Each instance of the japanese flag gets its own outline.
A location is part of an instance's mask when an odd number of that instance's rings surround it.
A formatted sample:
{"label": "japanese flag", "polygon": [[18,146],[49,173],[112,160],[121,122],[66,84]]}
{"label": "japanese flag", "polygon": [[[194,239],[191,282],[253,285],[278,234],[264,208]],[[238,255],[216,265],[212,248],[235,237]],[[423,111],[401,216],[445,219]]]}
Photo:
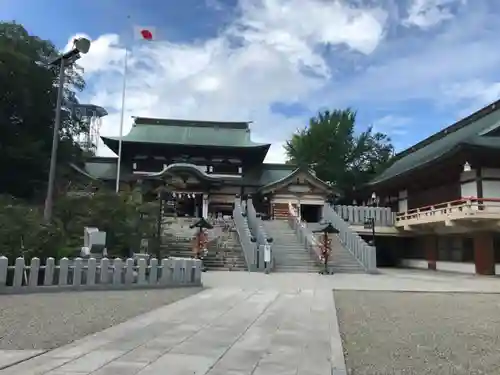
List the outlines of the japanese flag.
{"label": "japanese flag", "polygon": [[136,40],[139,40],[152,41],[157,39],[156,30],[156,28],[154,27],[134,26],[134,35]]}

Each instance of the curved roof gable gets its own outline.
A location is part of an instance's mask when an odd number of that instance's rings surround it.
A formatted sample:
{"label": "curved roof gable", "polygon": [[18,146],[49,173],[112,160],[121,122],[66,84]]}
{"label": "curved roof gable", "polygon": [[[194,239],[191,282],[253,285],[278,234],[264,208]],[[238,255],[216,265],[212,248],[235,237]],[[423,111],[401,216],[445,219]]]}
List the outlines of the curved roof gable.
{"label": "curved roof gable", "polygon": [[298,167],[290,172],[278,179],[270,182],[262,186],[257,190],[261,192],[265,192],[273,189],[283,184],[292,179],[301,173],[305,173],[309,182],[323,190],[331,192],[340,195],[340,192],[336,190],[336,189],[317,177],[311,170],[304,168]]}

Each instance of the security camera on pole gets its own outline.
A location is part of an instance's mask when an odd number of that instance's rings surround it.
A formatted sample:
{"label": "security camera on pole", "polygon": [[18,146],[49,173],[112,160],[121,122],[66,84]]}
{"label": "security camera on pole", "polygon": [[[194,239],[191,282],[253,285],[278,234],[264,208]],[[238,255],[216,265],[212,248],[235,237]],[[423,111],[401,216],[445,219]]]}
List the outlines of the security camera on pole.
{"label": "security camera on pole", "polygon": [[50,222],[52,218],[53,196],[56,172],[57,153],[59,140],[59,133],[61,118],[61,110],[65,77],[65,69],[80,59],[81,55],[88,53],[91,44],[90,40],[83,38],[78,38],[73,41],[73,49],[59,57],[50,63],[51,66],[59,66],[59,76],[54,128],[53,131],[53,139],[50,162],[50,166],[47,192],[44,209],[44,219],[46,222]]}

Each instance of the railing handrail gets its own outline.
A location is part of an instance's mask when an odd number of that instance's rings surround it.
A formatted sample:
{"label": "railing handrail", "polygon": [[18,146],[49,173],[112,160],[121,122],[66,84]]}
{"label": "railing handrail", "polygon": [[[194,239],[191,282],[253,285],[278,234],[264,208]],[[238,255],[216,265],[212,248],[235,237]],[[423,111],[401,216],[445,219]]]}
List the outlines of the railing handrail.
{"label": "railing handrail", "polygon": [[329,204],[325,204],[323,208],[323,219],[327,222],[331,223],[339,232],[337,235],[345,249],[350,252],[353,256],[368,273],[377,273],[376,258],[376,248],[367,244],[356,232],[351,229],[349,224],[344,221]]}
{"label": "railing handrail", "polygon": [[0,292],[46,291],[61,288],[86,289],[128,287],[153,287],[173,285],[201,285],[201,277],[202,265],[199,259],[173,258],[175,257],[160,259],[152,258],[148,260],[144,258],[135,259],[131,258],[124,259],[118,258],[112,259],[104,257],[102,259],[78,257],[74,259],[62,258],[57,262],[53,257],[48,257],[43,265],[40,258],[33,257],[28,265],[23,257],[16,258],[12,267],[7,257],[0,255]]}
{"label": "railing handrail", "polygon": [[244,256],[248,271],[252,271],[255,264],[254,251],[255,245],[252,244],[251,239],[251,233],[247,221],[244,217],[240,199],[236,198],[234,202],[233,217],[237,234],[243,251]]}
{"label": "railing handrail", "polygon": [[438,211],[448,207],[467,206],[471,206],[475,203],[478,204],[487,205],[487,203],[500,203],[500,198],[488,198],[466,197],[462,197],[462,198],[450,201],[441,202],[434,204],[411,209],[403,212],[398,212],[396,215],[397,218],[420,213],[426,213],[434,211]]}
{"label": "railing handrail", "polygon": [[348,222],[352,225],[363,225],[367,219],[375,220],[376,226],[394,226],[396,215],[390,207],[381,207],[349,205],[334,205],[333,208],[342,219]]}
{"label": "railing handrail", "polygon": [[298,214],[298,211],[294,208],[292,203],[290,201],[288,205],[289,215],[288,219],[290,225],[295,232],[298,236],[300,241],[303,241],[305,245],[313,254],[318,262],[322,262],[322,256],[319,243],[315,237],[313,232],[302,222]]}
{"label": "railing handrail", "polygon": [[253,236],[255,237],[259,245],[265,245],[269,244],[272,240],[270,240],[271,238],[267,233],[265,229],[261,219],[257,217],[257,213],[254,206],[253,207],[253,202],[251,198],[248,198],[246,202],[246,209],[249,226]]}

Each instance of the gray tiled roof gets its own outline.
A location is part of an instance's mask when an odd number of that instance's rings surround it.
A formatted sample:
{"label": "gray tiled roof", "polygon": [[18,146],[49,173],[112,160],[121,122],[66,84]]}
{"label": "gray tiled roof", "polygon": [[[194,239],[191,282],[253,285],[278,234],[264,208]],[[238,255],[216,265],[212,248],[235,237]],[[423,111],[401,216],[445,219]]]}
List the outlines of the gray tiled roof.
{"label": "gray tiled roof", "polygon": [[387,181],[437,160],[451,151],[462,145],[491,146],[500,142],[500,138],[486,136],[488,133],[493,132],[500,127],[500,106],[493,105],[486,107],[465,119],[451,126],[421,142],[421,144],[414,145],[415,151],[411,148],[403,153],[400,159],[395,162],[387,169],[371,181],[368,185],[373,185]]}
{"label": "gray tiled roof", "polygon": [[[247,123],[241,122],[216,122],[162,119],[136,118],[133,126],[129,133],[122,138],[123,142],[181,145],[225,147],[246,148],[251,147],[268,146],[268,144],[252,142],[250,135],[250,131]],[[106,145],[110,141],[118,141],[120,137],[101,137]]]}

